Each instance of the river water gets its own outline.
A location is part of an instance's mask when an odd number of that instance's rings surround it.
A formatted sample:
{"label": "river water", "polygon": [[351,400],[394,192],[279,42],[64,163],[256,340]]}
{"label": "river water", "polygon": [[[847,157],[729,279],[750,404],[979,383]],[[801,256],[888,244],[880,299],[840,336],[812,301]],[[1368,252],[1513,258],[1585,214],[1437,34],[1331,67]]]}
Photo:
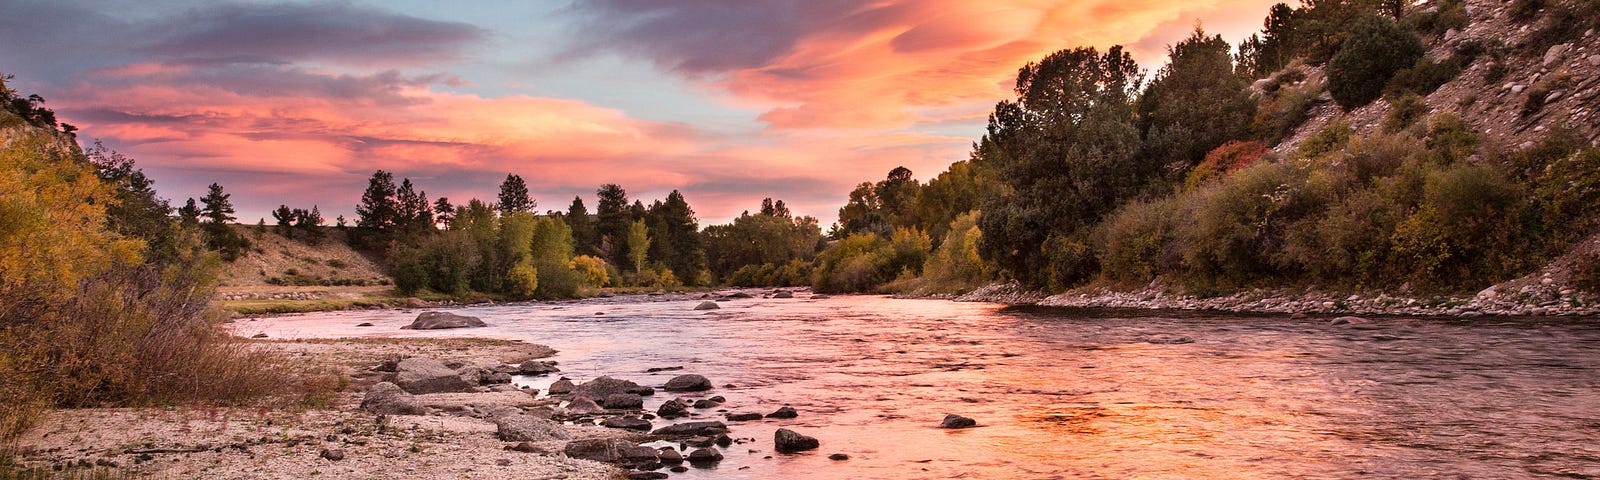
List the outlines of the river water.
{"label": "river water", "polygon": [[[1369,323],[1335,325],[1327,318],[1221,316],[1171,312],[1058,310],[864,296],[812,299],[804,292],[793,299],[744,299],[721,302],[722,310],[692,311],[699,300],[623,299],[460,308],[452,311],[485,319],[488,328],[422,332],[396,330],[415,317],[416,311],[329,312],[240,322],[236,331],[284,337],[408,336],[479,336],[520,339],[556,347],[562,374],[580,382],[604,374],[657,387],[676,374],[697,373],[711,378],[728,411],[768,413],[786,404],[800,411],[799,419],[730,422],[733,437],[757,439],[722,450],[727,459],[715,468],[673,474],[673,478],[771,479],[918,478],[1600,478],[1600,321],[1593,319],[1441,319],[1375,318]],[[771,452],[772,432],[781,426],[821,439],[821,450],[789,456]],[[958,431],[935,428],[947,412],[973,417],[981,426]],[[555,378],[519,378],[520,383],[543,389]],[[661,392],[646,401],[651,410],[673,395]],[[676,366],[684,370],[644,374],[647,368]],[[694,420],[721,419],[716,412],[702,411]],[[829,460],[832,453],[847,453],[849,460]]]}

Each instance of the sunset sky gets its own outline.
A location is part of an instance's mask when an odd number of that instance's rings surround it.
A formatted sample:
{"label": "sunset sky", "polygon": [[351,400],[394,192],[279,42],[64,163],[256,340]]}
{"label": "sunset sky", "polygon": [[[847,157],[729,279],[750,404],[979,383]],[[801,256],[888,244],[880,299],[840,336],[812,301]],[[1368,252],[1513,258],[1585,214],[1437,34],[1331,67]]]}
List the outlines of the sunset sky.
{"label": "sunset sky", "polygon": [[166,198],[199,197],[212,181],[231,191],[241,222],[253,223],[280,203],[350,217],[371,172],[381,168],[411,179],[431,197],[492,199],[507,172],[526,178],[541,210],[566,208],[574,195],[583,195],[592,212],[597,185],[616,182],[646,202],[681,189],[704,224],[721,223],[773,196],[829,225],[854,183],[880,179],[894,166],[908,166],[923,182],[966,155],[996,101],[1007,98],[1018,67],[1051,51],[1083,45],[1126,45],[1151,74],[1164,60],[1166,46],[1189,34],[1196,21],[1233,43],[1259,28],[1268,0],[919,1],[753,0],[478,2],[381,1],[325,3],[119,2],[8,0],[0,24],[0,72],[15,74],[14,89],[44,96],[62,121],[78,126],[85,144],[96,139],[136,159]]}

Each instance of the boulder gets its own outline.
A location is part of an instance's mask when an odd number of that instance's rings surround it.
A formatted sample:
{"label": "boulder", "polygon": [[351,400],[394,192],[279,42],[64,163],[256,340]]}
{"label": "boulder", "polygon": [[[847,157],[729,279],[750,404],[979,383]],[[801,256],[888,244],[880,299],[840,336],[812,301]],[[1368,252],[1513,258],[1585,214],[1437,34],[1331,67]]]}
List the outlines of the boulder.
{"label": "boulder", "polygon": [[560,372],[560,369],[556,367],[556,363],[551,361],[542,361],[530,360],[519,365],[514,373],[519,375],[536,376]]}
{"label": "boulder", "polygon": [[408,393],[417,394],[457,392],[473,392],[473,386],[461,378],[458,372],[435,360],[419,357],[413,357],[402,360],[396,364],[396,370],[393,376],[393,382]]}
{"label": "boulder", "polygon": [[733,299],[744,299],[753,298],[753,295],[743,292],[738,292],[731,294],[727,295],[722,298]]}
{"label": "boulder", "polygon": [[815,438],[803,435],[784,428],[779,428],[774,435],[774,446],[777,451],[783,453],[790,453],[815,449],[819,447],[819,441]]}
{"label": "boulder", "polygon": [[393,383],[387,382],[381,382],[368,388],[360,405],[360,409],[374,413],[389,415],[420,415],[425,413],[425,409],[415,396],[405,391]]}
{"label": "boulder", "polygon": [[546,454],[549,453],[530,442],[523,441],[509,447],[504,447],[508,450],[524,453],[535,453]]}
{"label": "boulder", "polygon": [[691,464],[708,464],[720,462],[724,457],[722,454],[711,448],[700,448],[690,452],[687,459]]}
{"label": "boulder", "polygon": [[710,301],[703,301],[693,308],[696,310],[711,310],[720,309],[720,307],[717,303]]}
{"label": "boulder", "polygon": [[369,322],[364,322],[356,325],[356,327],[370,327],[374,326],[374,324]]}
{"label": "boulder", "polygon": [[567,379],[563,378],[551,384],[547,391],[551,395],[565,395],[571,393],[575,388],[574,383]]}
{"label": "boulder", "polygon": [[831,296],[824,294],[814,294],[809,298],[816,300],[820,300],[827,299],[831,298]]}
{"label": "boulder", "polygon": [[634,417],[613,417],[605,419],[601,422],[601,426],[612,428],[647,431],[651,430],[652,425],[650,421]]}
{"label": "boulder", "polygon": [[766,415],[767,418],[788,419],[797,418],[799,413],[793,408],[788,406],[784,406],[772,413]]}
{"label": "boulder", "polygon": [[750,421],[759,420],[763,418],[762,414],[751,412],[745,413],[730,413],[725,416],[729,421]]}
{"label": "boulder", "polygon": [[1542,66],[1548,67],[1556,63],[1560,62],[1567,49],[1567,45],[1563,44],[1558,44],[1548,48],[1543,57]]}
{"label": "boulder", "polygon": [[847,454],[841,453],[836,453],[828,456],[829,460],[842,461],[847,460],[850,458]]}
{"label": "boulder", "polygon": [[779,299],[787,299],[794,298],[793,293],[788,291],[780,291],[773,294],[772,298]]}
{"label": "boulder", "polygon": [[679,464],[685,460],[679,451],[669,446],[660,448],[657,455],[660,462],[664,464]]}
{"label": "boulder", "polygon": [[695,374],[690,374],[686,375],[679,375],[669,380],[662,388],[664,391],[703,391],[712,389],[712,384],[706,377]]}
{"label": "boulder", "polygon": [[939,426],[939,428],[954,429],[958,429],[974,427],[977,425],[974,419],[954,414],[947,414]]}
{"label": "boulder", "polygon": [[643,401],[640,395],[629,393],[618,393],[609,395],[605,398],[601,405],[608,409],[643,409]]}
{"label": "boulder", "polygon": [[727,432],[728,429],[725,423],[718,421],[698,421],[666,426],[651,432],[652,435],[667,436],[694,436],[698,435],[707,436],[711,436]]}
{"label": "boulder", "polygon": [[661,480],[670,478],[670,475],[661,472],[649,471],[631,471],[627,473],[626,479],[631,480]]}
{"label": "boulder", "polygon": [[684,417],[689,415],[688,409],[689,405],[681,399],[675,399],[664,403],[659,407],[656,413],[660,418],[669,419]]}
{"label": "boulder", "polygon": [[1369,323],[1368,319],[1352,316],[1341,316],[1343,317],[1338,317],[1330,321],[1330,325],[1338,326],[1339,325],[1362,324]]}
{"label": "boulder", "polygon": [[519,414],[501,416],[494,419],[497,428],[496,437],[503,441],[538,442],[569,439],[569,435],[563,426],[552,420]]}
{"label": "boulder", "polygon": [[631,463],[642,464],[656,460],[656,451],[648,447],[641,447],[620,439],[593,438],[568,442],[563,449],[563,453],[570,458],[583,459],[607,463]]}
{"label": "boulder", "polygon": [[722,403],[709,399],[701,399],[694,402],[692,406],[697,409],[703,409],[714,408],[720,405]]}
{"label": "boulder", "polygon": [[591,415],[604,413],[605,409],[592,400],[585,397],[577,397],[569,402],[565,408],[568,413],[572,415]]}
{"label": "boulder", "polygon": [[338,448],[327,448],[321,450],[320,457],[331,461],[339,461],[345,459],[345,454],[343,450]]}
{"label": "boulder", "polygon": [[640,386],[634,382],[617,379],[607,376],[602,376],[576,386],[568,395],[573,398],[584,397],[599,402],[604,401],[609,395],[637,392]]}
{"label": "boulder", "polygon": [[486,327],[485,323],[476,317],[464,316],[446,312],[429,311],[421,313],[411,324],[401,328],[404,329],[427,330],[436,329],[446,329],[480,327]]}

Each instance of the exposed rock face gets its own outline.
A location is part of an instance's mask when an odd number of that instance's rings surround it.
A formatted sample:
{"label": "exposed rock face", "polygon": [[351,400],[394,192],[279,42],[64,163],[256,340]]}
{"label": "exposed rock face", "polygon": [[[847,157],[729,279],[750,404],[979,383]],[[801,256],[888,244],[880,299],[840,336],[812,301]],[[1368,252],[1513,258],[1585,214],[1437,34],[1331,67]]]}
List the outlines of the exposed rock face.
{"label": "exposed rock face", "polygon": [[669,381],[661,388],[666,391],[703,391],[712,389],[712,384],[705,376],[694,374],[676,376]]}
{"label": "exposed rock face", "polygon": [[420,415],[425,413],[425,409],[415,396],[406,392],[394,383],[382,382],[369,387],[360,405],[362,410],[380,414],[393,415]]}
{"label": "exposed rock face", "polygon": [[497,427],[496,437],[503,441],[522,441],[537,442],[568,439],[569,435],[563,426],[551,420],[526,415],[517,414],[498,417],[493,420]]}
{"label": "exposed rock face", "polygon": [[777,451],[783,453],[790,453],[815,449],[819,447],[819,441],[815,438],[799,434],[793,431],[783,428],[779,428],[774,435],[774,446]]}
{"label": "exposed rock face", "polygon": [[429,311],[421,313],[411,324],[401,328],[421,330],[485,327],[485,323],[476,317],[464,316],[446,312]]}
{"label": "exposed rock face", "polygon": [[954,429],[968,428],[976,426],[976,422],[974,419],[954,414],[948,414],[946,416],[939,426],[939,428]]}
{"label": "exposed rock face", "polygon": [[680,424],[667,426],[656,430],[652,432],[653,435],[670,436],[693,436],[697,435],[706,436],[711,436],[727,432],[728,428],[723,422],[717,421],[702,421],[698,422],[688,422]]}
{"label": "exposed rock face", "polygon": [[413,357],[399,361],[396,366],[393,382],[408,393],[417,394],[460,392],[473,392],[473,386],[461,378],[459,373],[440,362],[430,359],[418,357]]}
{"label": "exposed rock face", "polygon": [[720,306],[714,302],[710,301],[703,301],[694,308],[694,310],[711,310],[720,309]]}

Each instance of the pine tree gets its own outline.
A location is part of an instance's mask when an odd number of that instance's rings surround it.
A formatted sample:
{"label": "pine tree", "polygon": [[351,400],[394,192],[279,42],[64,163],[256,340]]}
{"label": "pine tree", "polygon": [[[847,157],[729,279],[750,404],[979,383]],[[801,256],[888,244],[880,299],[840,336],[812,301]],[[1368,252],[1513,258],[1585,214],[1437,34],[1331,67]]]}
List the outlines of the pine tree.
{"label": "pine tree", "polygon": [[179,218],[182,223],[186,225],[194,225],[198,224],[200,215],[200,210],[194,198],[188,198],[184,206],[178,209]]}
{"label": "pine tree", "polygon": [[578,255],[597,255],[595,244],[595,232],[594,222],[580,196],[575,196],[563,218],[571,230],[574,243],[574,248]]}
{"label": "pine tree", "polygon": [[215,224],[225,224],[236,219],[233,215],[235,211],[230,200],[231,194],[224,193],[223,187],[216,183],[212,183],[208,188],[208,194],[200,199],[204,207],[201,213],[208,223]]}
{"label": "pine tree", "polygon": [[594,243],[601,254],[614,265],[625,265],[627,261],[626,235],[631,221],[625,189],[615,184],[604,184],[597,192],[599,199],[597,205]]}
{"label": "pine tree", "polygon": [[446,197],[439,197],[433,204],[434,217],[435,223],[447,228],[453,219],[455,212],[455,208]]}
{"label": "pine tree", "polygon": [[537,205],[530,195],[524,180],[519,175],[509,174],[500,186],[498,209],[502,215],[521,212],[532,212]]}
{"label": "pine tree", "polygon": [[226,193],[219,184],[213,183],[208,188],[208,192],[200,201],[204,205],[199,214],[205,221],[202,226],[209,246],[219,252],[224,260],[232,261],[240,257],[249,246],[248,240],[230,228],[227,223],[236,219],[233,215],[235,211],[230,200],[231,195]]}
{"label": "pine tree", "polygon": [[395,198],[396,190],[392,174],[378,169],[369,180],[369,185],[363,194],[361,204],[356,207],[357,218],[357,226],[380,231],[386,231],[395,225],[398,206]]}
{"label": "pine tree", "polygon": [[292,233],[291,228],[295,219],[294,211],[290,209],[287,205],[281,205],[271,213],[275,220],[275,232],[288,238],[292,238]]}

